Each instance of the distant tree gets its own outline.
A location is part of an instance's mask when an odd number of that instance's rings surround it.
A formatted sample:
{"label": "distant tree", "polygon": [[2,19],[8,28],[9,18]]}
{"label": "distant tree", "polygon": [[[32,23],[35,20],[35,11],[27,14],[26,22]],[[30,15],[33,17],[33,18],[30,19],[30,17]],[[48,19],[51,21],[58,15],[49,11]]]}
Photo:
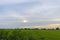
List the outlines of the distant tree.
{"label": "distant tree", "polygon": [[46,28],[42,28],[41,30],[46,30]]}
{"label": "distant tree", "polygon": [[40,30],[37,28],[35,28],[35,30]]}
{"label": "distant tree", "polygon": [[59,30],[58,26],[56,29],[57,30]]}
{"label": "distant tree", "polygon": [[24,30],[32,30],[29,28],[24,28]]}
{"label": "distant tree", "polygon": [[31,30],[29,27],[28,30]]}
{"label": "distant tree", "polygon": [[51,30],[55,30],[53,27]]}
{"label": "distant tree", "polygon": [[25,30],[22,28],[20,28],[20,30]]}
{"label": "distant tree", "polygon": [[28,28],[23,28],[26,30],[28,30]]}

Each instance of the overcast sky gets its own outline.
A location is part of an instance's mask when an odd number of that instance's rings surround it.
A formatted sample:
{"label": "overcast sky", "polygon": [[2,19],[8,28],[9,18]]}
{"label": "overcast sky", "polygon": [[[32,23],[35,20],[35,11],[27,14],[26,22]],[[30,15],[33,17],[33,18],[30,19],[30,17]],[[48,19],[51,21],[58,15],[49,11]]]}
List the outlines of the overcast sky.
{"label": "overcast sky", "polygon": [[22,24],[25,25],[27,23],[34,24],[36,21],[36,23],[40,22],[40,24],[43,23],[41,24],[54,23],[52,22],[57,23],[59,23],[60,21],[60,0],[0,0],[0,27],[6,28],[5,27],[7,28],[9,26],[10,27],[15,26],[16,28],[18,24],[18,26]]}

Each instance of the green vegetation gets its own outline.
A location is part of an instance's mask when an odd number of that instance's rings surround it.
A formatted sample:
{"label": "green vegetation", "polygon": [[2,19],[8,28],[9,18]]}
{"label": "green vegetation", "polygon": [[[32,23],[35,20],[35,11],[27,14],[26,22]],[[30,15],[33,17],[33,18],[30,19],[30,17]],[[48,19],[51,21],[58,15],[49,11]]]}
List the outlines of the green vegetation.
{"label": "green vegetation", "polygon": [[32,30],[28,29],[30,30],[26,30],[14,29],[0,29],[0,40],[60,40],[60,30]]}

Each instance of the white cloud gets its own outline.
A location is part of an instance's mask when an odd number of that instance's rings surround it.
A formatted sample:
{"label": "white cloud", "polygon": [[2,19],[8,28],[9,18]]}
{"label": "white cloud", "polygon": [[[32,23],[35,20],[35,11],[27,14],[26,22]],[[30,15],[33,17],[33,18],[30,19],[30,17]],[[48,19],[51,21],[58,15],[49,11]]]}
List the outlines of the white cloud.
{"label": "white cloud", "polygon": [[37,0],[35,0],[0,0],[0,5],[12,4],[22,3],[33,2]]}
{"label": "white cloud", "polygon": [[[44,2],[42,5],[41,3],[37,3],[36,5],[33,5],[29,7],[29,6],[26,7],[26,5],[24,9],[22,8],[22,9],[19,9],[19,7],[17,6],[18,9],[17,9],[19,12],[15,13],[15,11],[14,10],[12,10],[13,12],[11,12],[9,10],[7,17],[9,16],[10,17],[18,18],[18,19],[27,19],[27,17],[39,17],[39,18],[56,18],[57,16],[54,16],[55,12],[57,12],[58,10],[55,9],[60,8],[60,5],[52,5],[52,4],[50,4],[51,2],[48,4]],[[30,0],[27,1],[27,0],[25,0],[25,1],[23,0],[22,1],[24,1],[24,2],[26,1],[27,2],[30,1]],[[22,10],[22,14],[20,10]],[[22,15],[26,13],[26,15]],[[21,3],[21,0],[20,0]],[[31,0],[32,1],[32,0]],[[34,1],[34,0],[33,1]],[[36,0],[35,0],[36,1]],[[54,3],[53,3],[54,4]],[[12,8],[13,9],[13,8]],[[22,9],[23,9],[23,10]],[[60,11],[59,11],[60,12]]]}
{"label": "white cloud", "polygon": [[[3,13],[0,12],[0,21],[3,20],[3,22],[4,22],[9,19],[11,20],[11,23],[15,24],[12,21],[14,21],[15,20],[16,21],[17,18],[18,20],[27,20],[32,22],[40,22],[41,21],[43,22],[43,21],[48,21],[49,22],[49,21],[60,21],[60,0],[0,0],[0,7],[1,5],[6,5],[3,8],[1,7],[1,9],[6,12]],[[14,5],[16,5],[14,6]],[[7,5],[8,4],[8,5]],[[36,19],[37,18],[37,19]],[[51,22],[52,23],[52,22]],[[4,24],[4,23],[3,24]],[[7,24],[8,25],[8,24]],[[9,25],[10,25],[10,24]]]}
{"label": "white cloud", "polygon": [[[36,15],[38,16],[37,14],[39,14],[39,15],[43,15],[43,16],[45,15],[48,16],[54,14],[54,12],[56,12],[57,10],[55,9],[60,8],[60,5],[57,6],[56,5],[53,5],[53,6],[52,5],[43,4],[43,5],[35,5],[35,6],[29,8],[24,9],[23,12],[24,12],[30,15],[30,16],[36,16]],[[39,16],[40,17],[40,16]]]}
{"label": "white cloud", "polygon": [[52,21],[60,21],[60,18],[54,18],[56,19],[52,19]]}

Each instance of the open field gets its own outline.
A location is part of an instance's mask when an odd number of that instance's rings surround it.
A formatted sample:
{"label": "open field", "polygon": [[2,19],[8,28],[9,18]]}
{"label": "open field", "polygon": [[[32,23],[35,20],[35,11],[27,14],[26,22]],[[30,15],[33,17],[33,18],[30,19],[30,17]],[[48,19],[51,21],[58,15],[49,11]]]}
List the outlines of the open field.
{"label": "open field", "polygon": [[60,40],[60,30],[25,30],[13,29],[9,30],[5,29],[0,29],[0,40]]}

